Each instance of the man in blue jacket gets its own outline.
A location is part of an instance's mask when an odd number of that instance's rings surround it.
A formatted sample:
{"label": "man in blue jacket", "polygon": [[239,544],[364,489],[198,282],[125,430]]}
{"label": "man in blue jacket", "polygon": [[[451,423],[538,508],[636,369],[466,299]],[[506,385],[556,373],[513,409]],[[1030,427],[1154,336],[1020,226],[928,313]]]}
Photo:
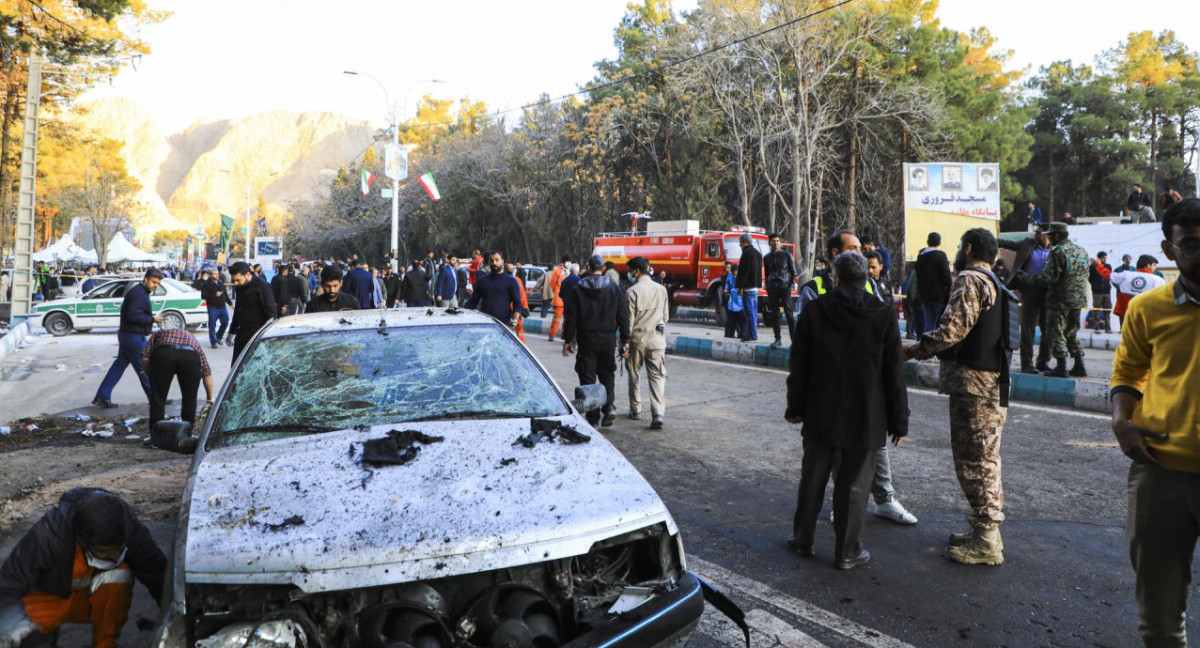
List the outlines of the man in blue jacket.
{"label": "man in blue jacket", "polygon": [[458,263],[457,257],[450,256],[447,263],[443,264],[438,273],[436,295],[438,307],[449,308],[457,307],[458,277],[457,269]]}
{"label": "man in blue jacket", "polygon": [[347,271],[343,281],[342,291],[356,298],[362,309],[373,309],[377,306],[374,301],[375,284],[374,279],[368,269],[368,263],[364,260],[360,260],[355,267]]}
{"label": "man in blue jacket", "polygon": [[152,267],[146,271],[141,283],[129,287],[124,296],[120,313],[120,326],[118,334],[118,354],[98,389],[91,404],[109,409],[119,406],[111,401],[112,392],[128,366],[132,365],[141,383],[143,390],[149,400],[150,390],[149,379],[142,366],[141,356],[147,337],[151,332],[153,324],[163,322],[162,318],[154,316],[149,296],[158,289],[163,277],[161,270]]}

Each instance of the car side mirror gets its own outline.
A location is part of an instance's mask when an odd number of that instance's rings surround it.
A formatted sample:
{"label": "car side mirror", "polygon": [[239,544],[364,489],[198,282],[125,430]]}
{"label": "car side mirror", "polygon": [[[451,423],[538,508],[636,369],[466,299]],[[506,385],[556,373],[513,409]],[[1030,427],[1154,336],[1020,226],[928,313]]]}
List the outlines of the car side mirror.
{"label": "car side mirror", "polygon": [[589,385],[577,386],[574,393],[575,397],[572,403],[577,411],[584,414],[601,409],[607,401],[607,394],[603,385],[599,384],[591,384]]}
{"label": "car side mirror", "polygon": [[191,435],[192,423],[184,421],[167,420],[169,421],[160,421],[152,427],[150,435],[150,443],[157,448],[182,454],[194,454],[198,444],[198,438]]}

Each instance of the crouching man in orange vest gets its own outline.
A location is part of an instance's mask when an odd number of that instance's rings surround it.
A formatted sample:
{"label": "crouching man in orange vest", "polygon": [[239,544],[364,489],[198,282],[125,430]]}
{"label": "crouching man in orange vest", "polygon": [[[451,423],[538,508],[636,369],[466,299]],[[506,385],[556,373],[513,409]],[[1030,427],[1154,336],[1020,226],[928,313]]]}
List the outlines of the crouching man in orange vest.
{"label": "crouching man in orange vest", "polygon": [[129,505],[113,493],[97,488],[76,488],[64,494],[56,507],[48,512],[20,541],[0,569],[0,648],[44,645],[44,636],[55,632],[64,623],[91,624],[93,632],[92,648],[115,648],[131,604],[134,578],[138,579],[159,603],[162,592],[167,560]]}

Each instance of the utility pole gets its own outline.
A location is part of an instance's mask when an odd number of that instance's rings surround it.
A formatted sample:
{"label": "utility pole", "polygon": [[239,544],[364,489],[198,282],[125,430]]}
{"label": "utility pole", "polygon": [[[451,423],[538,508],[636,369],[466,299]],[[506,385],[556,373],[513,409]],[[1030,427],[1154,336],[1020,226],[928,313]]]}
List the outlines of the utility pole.
{"label": "utility pole", "polygon": [[245,262],[249,265],[250,259],[251,233],[251,186],[249,181],[247,181],[246,190],[246,241],[244,255]]}
{"label": "utility pole", "polygon": [[36,194],[36,179],[38,136],[38,115],[40,103],[43,59],[39,50],[35,50],[30,53],[26,98],[19,186],[19,195],[14,246],[14,266],[12,290],[12,320],[23,319],[32,309],[33,283],[33,259]]}

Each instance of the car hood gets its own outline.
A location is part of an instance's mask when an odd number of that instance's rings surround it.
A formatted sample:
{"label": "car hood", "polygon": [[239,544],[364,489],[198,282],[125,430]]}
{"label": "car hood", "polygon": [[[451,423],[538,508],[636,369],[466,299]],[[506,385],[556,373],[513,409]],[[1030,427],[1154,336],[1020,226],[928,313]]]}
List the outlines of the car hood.
{"label": "car hood", "polygon": [[[664,521],[673,534],[675,525],[651,486],[611,444],[576,416],[559,417],[593,437],[589,443],[570,445],[546,441],[527,449],[513,443],[529,431],[529,419],[479,420],[380,426],[365,431],[349,430],[215,449],[198,460],[192,478],[184,564],[188,583],[292,584],[306,591],[330,591],[430,579],[502,568],[585,554],[596,541]],[[361,464],[362,442],[383,436],[392,428],[412,429],[445,439],[422,447],[417,457],[405,465],[366,468]]]}

